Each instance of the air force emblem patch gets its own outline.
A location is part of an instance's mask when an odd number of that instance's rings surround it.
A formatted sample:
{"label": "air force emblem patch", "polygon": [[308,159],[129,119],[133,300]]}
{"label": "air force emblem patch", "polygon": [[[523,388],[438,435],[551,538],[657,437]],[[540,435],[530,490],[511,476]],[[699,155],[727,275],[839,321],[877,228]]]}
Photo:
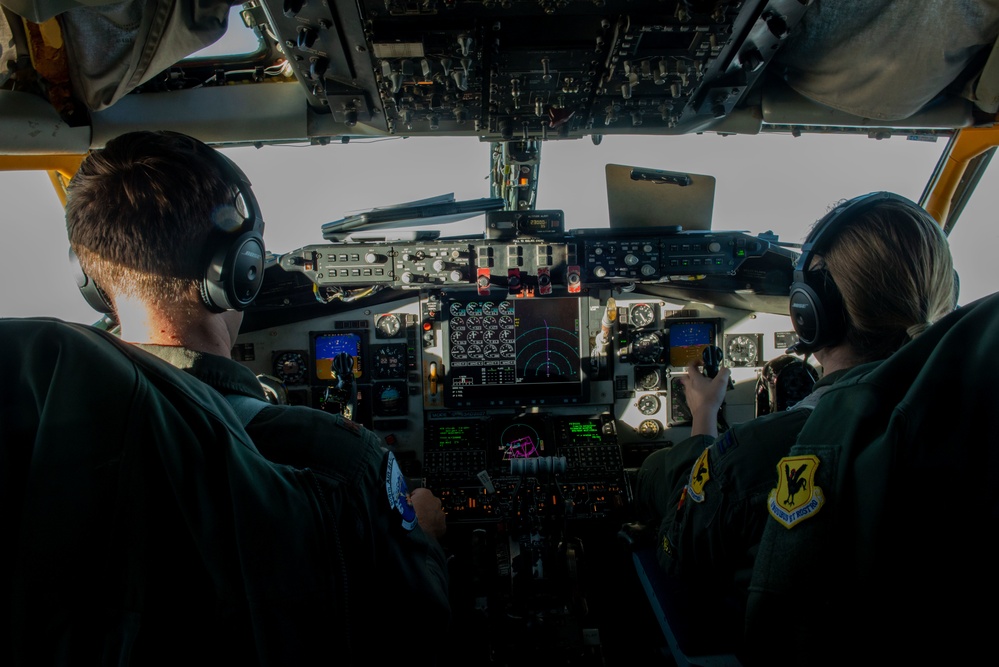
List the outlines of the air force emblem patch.
{"label": "air force emblem patch", "polygon": [[772,517],[789,529],[799,522],[815,515],[821,508],[825,501],[822,489],[814,484],[815,475],[820,462],[818,457],[812,455],[784,457],[777,463],[778,477],[777,487],[771,491],[768,500],[768,511]]}
{"label": "air force emblem patch", "polygon": [[710,478],[710,474],[708,456],[708,448],[705,449],[692,467],[688,483],[686,487],[687,495],[692,501],[700,503],[704,500],[704,486]]}
{"label": "air force emblem patch", "polygon": [[403,528],[408,531],[413,529],[417,522],[415,510],[410,501],[408,487],[404,476],[393,453],[389,452],[386,466],[385,483],[389,504],[401,514]]}

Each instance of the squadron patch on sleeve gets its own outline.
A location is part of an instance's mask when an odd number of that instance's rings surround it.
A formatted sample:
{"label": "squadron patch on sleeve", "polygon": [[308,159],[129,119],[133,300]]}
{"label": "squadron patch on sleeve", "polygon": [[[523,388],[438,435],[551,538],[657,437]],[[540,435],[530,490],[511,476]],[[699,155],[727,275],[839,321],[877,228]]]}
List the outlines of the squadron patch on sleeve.
{"label": "squadron patch on sleeve", "polygon": [[412,530],[417,522],[415,510],[410,501],[408,488],[403,474],[393,453],[388,452],[385,476],[385,483],[389,504],[397,510],[401,516],[401,524],[406,531]]}
{"label": "squadron patch on sleeve", "polygon": [[706,448],[694,464],[691,470],[690,476],[686,487],[687,495],[692,501],[700,503],[704,500],[704,486],[710,477],[708,454],[708,448]]}
{"label": "squadron patch on sleeve", "polygon": [[820,462],[816,455],[783,457],[777,464],[778,478],[777,487],[772,490],[768,499],[768,511],[772,517],[789,529],[798,523],[815,515],[821,508],[825,501],[822,489],[814,484],[815,475]]}

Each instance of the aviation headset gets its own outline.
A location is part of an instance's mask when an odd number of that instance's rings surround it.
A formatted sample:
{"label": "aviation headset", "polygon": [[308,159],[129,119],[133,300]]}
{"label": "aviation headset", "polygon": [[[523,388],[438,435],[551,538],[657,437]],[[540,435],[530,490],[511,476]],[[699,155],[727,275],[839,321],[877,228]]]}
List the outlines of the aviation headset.
{"label": "aviation headset", "polygon": [[[196,142],[197,150],[215,163],[233,193],[233,208],[241,219],[239,227],[229,232],[217,231],[210,234],[205,250],[205,267],[200,285],[201,299],[212,312],[244,309],[255,299],[262,285],[264,273],[265,251],[263,236],[264,222],[260,214],[260,209],[247,177],[237,165],[220,152]],[[110,314],[114,311],[106,292],[84,273],[74,252],[70,248],[70,259],[80,291],[87,302],[98,312]],[[190,138],[179,133],[163,132],[169,134]]]}
{"label": "aviation headset", "polygon": [[925,210],[914,202],[897,194],[886,192],[874,192],[854,198],[839,205],[820,219],[812,233],[812,240],[804,244],[793,273],[793,280],[790,290],[790,312],[793,327],[798,337],[798,342],[787,351],[797,353],[809,353],[841,341],[846,336],[847,316],[842,297],[830,274],[825,268],[809,269],[814,257],[827,248],[830,242],[840,231],[845,224],[872,207],[886,201],[896,201],[917,209],[921,215],[926,215]]}

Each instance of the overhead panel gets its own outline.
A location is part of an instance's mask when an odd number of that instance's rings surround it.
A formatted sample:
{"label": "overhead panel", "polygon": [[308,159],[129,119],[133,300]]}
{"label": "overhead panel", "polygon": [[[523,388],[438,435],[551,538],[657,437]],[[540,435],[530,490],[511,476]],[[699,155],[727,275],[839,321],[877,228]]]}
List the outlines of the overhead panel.
{"label": "overhead panel", "polygon": [[395,134],[470,134],[493,140],[525,140],[573,137],[589,134],[680,133],[711,126],[747,100],[751,89],[809,3],[796,0],[673,0],[628,2],[617,0],[529,0],[437,1],[373,0],[312,3],[301,0],[264,0],[267,15],[316,111],[333,114],[337,122],[368,125]]}

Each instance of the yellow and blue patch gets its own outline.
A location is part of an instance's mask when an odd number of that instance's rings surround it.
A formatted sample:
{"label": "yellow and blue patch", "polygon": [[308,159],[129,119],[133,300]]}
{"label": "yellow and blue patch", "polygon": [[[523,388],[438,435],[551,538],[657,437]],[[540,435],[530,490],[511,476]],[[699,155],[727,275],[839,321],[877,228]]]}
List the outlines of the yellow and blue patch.
{"label": "yellow and blue patch", "polygon": [[814,516],[821,508],[825,501],[822,489],[815,485],[814,481],[820,461],[818,457],[813,455],[783,457],[777,464],[778,478],[777,487],[772,490],[768,498],[768,511],[772,517],[789,529],[798,523]]}
{"label": "yellow and blue patch", "polygon": [[709,448],[706,448],[701,454],[692,467],[686,488],[687,496],[692,500],[699,503],[704,500],[704,487],[710,478],[709,459],[708,454]]}

